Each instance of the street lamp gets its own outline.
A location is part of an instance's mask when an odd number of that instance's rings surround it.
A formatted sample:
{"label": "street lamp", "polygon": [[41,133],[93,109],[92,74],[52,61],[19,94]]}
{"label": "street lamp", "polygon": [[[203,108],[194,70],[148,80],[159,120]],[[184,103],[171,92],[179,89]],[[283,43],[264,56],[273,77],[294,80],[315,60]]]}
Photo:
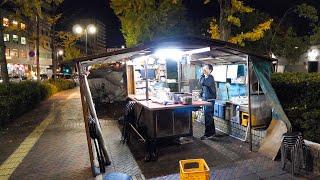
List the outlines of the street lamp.
{"label": "street lamp", "polygon": [[63,50],[58,50],[57,53],[57,57],[60,56],[62,56],[64,54]]}
{"label": "street lamp", "polygon": [[87,56],[87,48],[88,34],[96,34],[97,30],[96,26],[92,24],[87,25],[86,29],[85,27],[84,29],[81,25],[77,24],[73,26],[73,32],[76,34],[80,35],[85,34],[85,51]]}

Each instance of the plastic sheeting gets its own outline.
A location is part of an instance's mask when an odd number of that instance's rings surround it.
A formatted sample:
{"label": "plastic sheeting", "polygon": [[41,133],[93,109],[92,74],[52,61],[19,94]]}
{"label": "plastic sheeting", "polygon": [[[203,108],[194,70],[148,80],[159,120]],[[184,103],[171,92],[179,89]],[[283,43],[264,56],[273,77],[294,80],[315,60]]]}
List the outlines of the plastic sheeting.
{"label": "plastic sheeting", "polygon": [[283,109],[277,96],[269,80],[272,72],[272,66],[271,62],[259,59],[251,56],[249,57],[252,63],[253,69],[254,72],[259,81],[261,89],[262,89],[266,97],[268,102],[273,109],[273,119],[283,121],[286,125],[287,128],[290,133],[292,129],[292,128],[291,124]]}

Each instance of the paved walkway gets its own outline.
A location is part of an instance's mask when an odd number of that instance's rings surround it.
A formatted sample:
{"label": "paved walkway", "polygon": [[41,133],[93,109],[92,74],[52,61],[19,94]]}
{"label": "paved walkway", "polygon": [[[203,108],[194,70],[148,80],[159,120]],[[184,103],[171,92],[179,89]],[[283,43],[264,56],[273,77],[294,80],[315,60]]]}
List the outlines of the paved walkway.
{"label": "paved walkway", "polygon": [[[89,160],[82,114],[81,102],[78,88],[75,89],[66,91],[57,94],[48,100],[43,102],[34,110],[13,121],[10,125],[0,130],[0,180],[6,179],[92,179]],[[301,177],[293,177],[285,171],[280,170],[279,163],[270,160],[257,153],[249,153],[247,149],[247,144],[222,134],[214,140],[200,141],[198,138],[204,130],[202,124],[195,124],[194,132],[195,138],[194,143],[182,145],[170,144],[160,145],[159,153],[160,155],[158,162],[145,163],[143,160],[144,154],[144,146],[139,144],[133,140],[129,146],[120,143],[121,134],[117,122],[107,117],[102,117],[101,123],[110,159],[112,164],[106,168],[107,172],[123,172],[138,180],[143,179],[179,179],[179,173],[178,160],[199,157],[204,157],[211,168],[211,179],[306,179]],[[102,179],[102,175],[95,178]]]}
{"label": "paved walkway", "polygon": [[65,91],[57,94],[48,100],[43,102],[33,111],[28,113],[17,119],[5,129],[1,130],[0,143],[0,179],[6,179],[10,177],[10,179],[86,179],[91,177],[89,166],[89,160],[84,127],[81,108],[81,104],[78,87],[76,89]]}

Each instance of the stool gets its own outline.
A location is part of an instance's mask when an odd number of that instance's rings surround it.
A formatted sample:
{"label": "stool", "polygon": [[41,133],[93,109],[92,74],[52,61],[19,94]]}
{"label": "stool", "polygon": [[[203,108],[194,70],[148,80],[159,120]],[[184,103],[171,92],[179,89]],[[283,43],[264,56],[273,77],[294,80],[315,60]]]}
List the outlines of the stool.
{"label": "stool", "polygon": [[126,174],[117,172],[112,172],[114,173],[110,173],[104,176],[103,180],[131,180],[131,177]]}
{"label": "stool", "polygon": [[304,163],[304,157],[303,148],[304,142],[302,136],[303,135],[299,132],[294,132],[292,133],[287,133],[283,134],[283,140],[281,146],[281,157],[282,169],[286,168],[285,167],[286,161],[287,160],[290,158],[291,164],[291,172],[294,176],[296,167],[300,168],[303,163]]}

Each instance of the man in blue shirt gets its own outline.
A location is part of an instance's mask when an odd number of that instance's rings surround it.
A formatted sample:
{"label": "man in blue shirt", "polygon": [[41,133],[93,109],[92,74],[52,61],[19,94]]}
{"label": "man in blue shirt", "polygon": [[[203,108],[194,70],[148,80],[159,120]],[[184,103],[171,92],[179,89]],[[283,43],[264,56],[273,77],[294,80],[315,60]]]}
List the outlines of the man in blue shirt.
{"label": "man in blue shirt", "polygon": [[203,76],[202,74],[200,79],[201,91],[202,89],[201,94],[202,100],[212,102],[212,106],[205,106],[204,108],[205,122],[205,132],[203,136],[202,135],[201,140],[204,140],[209,138],[215,135],[215,127],[213,117],[213,109],[214,101],[216,98],[216,87],[214,78],[211,74],[213,68],[211,64],[207,64],[203,66]]}

